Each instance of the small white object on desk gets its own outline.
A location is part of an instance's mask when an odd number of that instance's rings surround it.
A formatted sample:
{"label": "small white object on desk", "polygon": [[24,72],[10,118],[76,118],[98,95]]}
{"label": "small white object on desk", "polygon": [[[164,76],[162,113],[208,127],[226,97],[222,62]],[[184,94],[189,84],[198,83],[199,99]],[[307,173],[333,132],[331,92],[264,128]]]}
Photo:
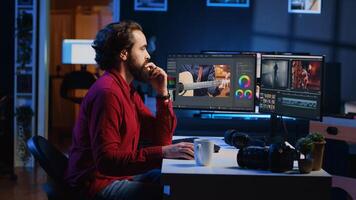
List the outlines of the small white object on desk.
{"label": "small white object on desk", "polygon": [[194,142],[194,156],[196,164],[202,166],[207,166],[211,163],[213,152],[214,154],[214,143],[208,139],[195,139]]}

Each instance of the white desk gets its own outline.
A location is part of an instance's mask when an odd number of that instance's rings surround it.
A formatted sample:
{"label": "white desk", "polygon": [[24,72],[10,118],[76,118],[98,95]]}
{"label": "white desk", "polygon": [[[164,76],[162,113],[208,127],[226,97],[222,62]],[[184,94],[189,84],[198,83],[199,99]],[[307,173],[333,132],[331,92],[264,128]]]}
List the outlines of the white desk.
{"label": "white desk", "polygon": [[331,176],[323,170],[318,171],[314,171],[309,174],[299,174],[297,167],[292,171],[284,173],[273,173],[269,171],[242,169],[237,165],[236,158],[238,150],[231,147],[227,148],[221,139],[217,138],[212,139],[222,147],[219,153],[214,153],[211,166],[205,167],[196,165],[194,160],[184,160],[164,159],[162,166],[162,182],[165,186],[165,193],[170,193],[165,199],[261,199],[330,199]]}

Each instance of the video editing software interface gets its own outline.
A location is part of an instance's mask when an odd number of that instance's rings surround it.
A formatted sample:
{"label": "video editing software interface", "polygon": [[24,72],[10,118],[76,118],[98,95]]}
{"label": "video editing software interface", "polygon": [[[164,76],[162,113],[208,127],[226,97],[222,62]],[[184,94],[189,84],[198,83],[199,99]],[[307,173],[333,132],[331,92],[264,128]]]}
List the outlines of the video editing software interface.
{"label": "video editing software interface", "polygon": [[316,120],[321,120],[321,109],[323,62],[323,56],[308,56],[286,55],[262,55],[261,60],[261,70],[260,68],[261,85],[259,97],[259,112],[287,116]]}
{"label": "video editing software interface", "polygon": [[173,97],[173,105],[177,108],[187,108],[213,110],[240,111],[254,112],[255,108],[254,102],[255,97],[256,55],[221,54],[174,54],[167,57],[167,70],[169,78],[169,84],[172,90],[174,90]]}

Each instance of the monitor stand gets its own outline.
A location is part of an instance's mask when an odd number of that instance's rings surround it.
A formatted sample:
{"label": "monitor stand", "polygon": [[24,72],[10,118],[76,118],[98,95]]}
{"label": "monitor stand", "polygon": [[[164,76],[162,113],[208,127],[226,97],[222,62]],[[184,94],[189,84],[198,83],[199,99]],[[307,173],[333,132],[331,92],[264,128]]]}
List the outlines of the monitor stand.
{"label": "monitor stand", "polygon": [[278,134],[279,128],[279,127],[283,122],[281,120],[281,118],[277,118],[279,117],[275,114],[271,114],[270,117],[270,143],[282,142],[286,140],[286,136],[282,133]]}

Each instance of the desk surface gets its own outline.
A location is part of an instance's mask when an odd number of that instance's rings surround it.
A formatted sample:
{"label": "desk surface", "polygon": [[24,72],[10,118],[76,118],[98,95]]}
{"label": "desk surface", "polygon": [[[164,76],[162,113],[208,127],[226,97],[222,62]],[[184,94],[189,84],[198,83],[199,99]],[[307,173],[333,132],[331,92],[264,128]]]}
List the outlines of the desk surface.
{"label": "desk surface", "polygon": [[294,170],[282,173],[274,173],[264,170],[253,170],[240,168],[237,164],[236,158],[238,150],[232,147],[227,146],[221,138],[216,138],[208,137],[221,147],[220,152],[213,154],[212,162],[210,166],[197,166],[194,160],[186,160],[164,159],[162,166],[162,182],[165,187],[166,200],[185,199],[230,199],[237,196],[241,199],[285,199],[286,195],[290,199],[330,199],[331,177],[325,170],[315,171],[308,174],[300,174],[295,164]]}
{"label": "desk surface", "polygon": [[[297,162],[294,163],[294,167],[292,171],[281,173],[273,173],[269,171],[263,170],[256,170],[246,169],[240,168],[237,164],[236,158],[238,150],[225,144],[221,137],[205,137],[211,139],[215,143],[221,147],[219,153],[214,153],[212,160],[211,165],[207,166],[200,166],[196,165],[194,160],[163,159],[162,170],[162,174],[204,174],[227,175],[249,175],[272,176],[304,176],[327,177],[331,177],[328,173],[323,170],[317,171],[313,171],[308,174],[300,174],[297,166]],[[176,136],[175,139],[179,139]]]}
{"label": "desk surface", "polygon": [[300,174],[297,167],[297,163],[295,161],[293,170],[291,171],[280,173],[274,173],[270,171],[262,170],[256,170],[246,169],[240,168],[237,164],[236,157],[238,150],[228,149],[221,149],[219,153],[214,153],[211,165],[209,166],[197,166],[194,160],[184,160],[164,159],[162,166],[162,174],[200,174],[229,175],[248,175],[271,176],[303,176],[326,177],[331,177],[328,173],[323,170],[317,171],[313,171],[308,174]]}

